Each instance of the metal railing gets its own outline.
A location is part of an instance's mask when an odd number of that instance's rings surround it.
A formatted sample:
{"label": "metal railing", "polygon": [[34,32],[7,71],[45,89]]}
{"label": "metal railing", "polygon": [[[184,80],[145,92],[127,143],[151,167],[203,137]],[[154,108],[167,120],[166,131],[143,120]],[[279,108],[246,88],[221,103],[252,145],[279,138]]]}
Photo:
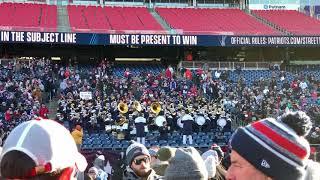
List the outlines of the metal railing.
{"label": "metal railing", "polygon": [[276,64],[280,65],[282,63],[280,62],[222,62],[202,61],[181,61],[179,66],[191,69],[197,69],[197,68],[206,66],[208,68],[213,70],[217,69],[234,70],[238,67],[239,67],[243,70],[264,70],[269,69],[269,67]]}
{"label": "metal railing", "polygon": [[168,34],[168,31],[164,30],[120,30],[102,29],[83,29],[72,27],[71,26],[71,30],[72,32],[93,33],[97,33],[114,34]]}
{"label": "metal railing", "polygon": [[28,3],[43,4],[48,2],[45,0],[0,0],[0,3],[4,2],[13,3]]}
{"label": "metal railing", "polygon": [[[39,3],[43,4],[44,3],[60,5],[82,5],[95,6],[114,5],[137,6],[146,5],[151,3],[154,6],[178,7],[193,7],[194,5],[192,0],[158,0],[154,1],[148,0],[115,0],[101,1],[102,3],[101,5],[99,1],[93,0],[75,0],[71,1],[67,0],[62,0],[58,2],[57,0],[0,0],[0,4],[1,2],[22,3]],[[222,0],[200,0],[196,1],[196,7],[215,8],[239,8],[240,6],[239,4],[232,2],[234,1]]]}
{"label": "metal railing", "polygon": [[[228,32],[210,31],[185,31],[181,29],[172,29],[171,31],[163,30],[130,30],[122,29],[124,30],[103,29],[86,29],[82,28],[70,27],[71,32],[82,33],[92,33],[113,34],[168,34],[189,35],[197,35],[201,34],[212,35],[231,35],[235,34],[232,32]],[[58,28],[38,27],[33,27],[13,26],[0,26],[0,30],[7,31],[25,31],[46,32],[59,32]]]}
{"label": "metal railing", "polygon": [[15,26],[0,26],[0,30],[7,31],[30,31],[45,32],[57,32],[57,28],[40,27],[31,27]]}

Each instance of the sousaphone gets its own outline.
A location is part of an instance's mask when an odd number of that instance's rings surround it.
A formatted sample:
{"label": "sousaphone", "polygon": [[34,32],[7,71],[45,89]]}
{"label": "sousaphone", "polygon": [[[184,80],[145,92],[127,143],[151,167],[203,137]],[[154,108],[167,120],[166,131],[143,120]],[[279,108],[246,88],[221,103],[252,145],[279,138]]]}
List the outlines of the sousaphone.
{"label": "sousaphone", "polygon": [[142,109],[141,105],[139,101],[134,101],[133,106],[136,111],[141,112],[142,110]]}
{"label": "sousaphone", "polygon": [[126,117],[121,115],[121,116],[115,123],[115,125],[120,126],[121,126],[125,123],[127,122]]}
{"label": "sousaphone", "polygon": [[122,114],[126,114],[128,111],[128,105],[126,103],[120,102],[117,107],[118,107],[119,112]]}
{"label": "sousaphone", "polygon": [[118,109],[120,113],[120,117],[115,123],[115,125],[120,126],[121,126],[125,123],[127,122],[125,115],[128,111],[128,105],[126,103],[120,102],[117,107],[118,107]]}
{"label": "sousaphone", "polygon": [[153,102],[151,105],[151,110],[154,114],[158,115],[161,110],[161,106],[159,102]]}

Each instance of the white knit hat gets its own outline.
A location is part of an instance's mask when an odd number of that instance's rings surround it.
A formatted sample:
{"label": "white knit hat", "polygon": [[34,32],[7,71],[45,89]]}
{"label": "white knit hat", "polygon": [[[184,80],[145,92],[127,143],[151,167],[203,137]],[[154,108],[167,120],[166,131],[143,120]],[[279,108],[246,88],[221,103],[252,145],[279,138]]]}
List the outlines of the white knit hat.
{"label": "white knit hat", "polygon": [[209,150],[205,152],[201,155],[201,156],[204,161],[210,156],[212,156],[213,157],[215,161],[214,161],[216,165],[219,164],[219,158],[218,153],[214,150]]}
{"label": "white knit hat", "polygon": [[216,161],[215,157],[211,156],[208,156],[205,161],[206,171],[207,169],[208,174],[208,178],[214,178],[216,173]]}

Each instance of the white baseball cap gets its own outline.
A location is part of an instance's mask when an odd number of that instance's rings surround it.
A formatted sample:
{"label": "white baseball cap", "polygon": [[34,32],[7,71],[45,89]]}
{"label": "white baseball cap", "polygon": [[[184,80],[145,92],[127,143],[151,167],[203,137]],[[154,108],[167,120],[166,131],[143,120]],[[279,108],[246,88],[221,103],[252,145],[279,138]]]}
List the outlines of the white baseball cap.
{"label": "white baseball cap", "polygon": [[33,120],[22,123],[13,129],[6,140],[4,144],[1,156],[0,164],[3,156],[7,153],[14,150],[22,152],[26,154],[33,159],[37,166],[42,166],[51,163],[51,173],[59,169],[64,169],[68,167],[72,167],[76,166],[79,171],[84,172],[87,166],[87,162],[84,156],[78,152],[75,142],[70,133],[65,127],[56,122],[52,120],[44,119],[39,119],[37,120]]}

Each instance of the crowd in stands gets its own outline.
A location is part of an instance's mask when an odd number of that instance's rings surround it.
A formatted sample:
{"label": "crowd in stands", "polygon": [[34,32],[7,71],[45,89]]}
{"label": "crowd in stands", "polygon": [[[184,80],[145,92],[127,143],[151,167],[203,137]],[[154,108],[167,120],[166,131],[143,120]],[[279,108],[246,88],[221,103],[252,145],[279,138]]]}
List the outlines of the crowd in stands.
{"label": "crowd in stands", "polygon": [[[319,127],[319,108],[320,102],[318,97],[319,87],[319,80],[317,74],[309,73],[294,73],[272,69],[263,78],[249,79],[246,71],[239,69],[233,71],[225,70],[209,70],[207,66],[199,67],[194,70],[182,68],[175,70],[170,66],[166,68],[157,65],[144,69],[124,68],[119,72],[115,64],[104,60],[93,66],[72,65],[60,66],[42,58],[34,61],[9,63],[1,68],[0,96],[1,100],[1,139],[3,143],[14,127],[24,122],[37,117],[48,118],[49,111],[45,104],[55,97],[59,98],[58,112],[55,120],[68,128],[75,140],[77,150],[81,151],[82,139],[86,134],[97,133],[111,133],[115,130],[119,134],[119,129],[106,129],[114,125],[121,126],[127,123],[127,129],[123,130],[126,140],[134,140],[138,132],[137,118],[142,117],[146,119],[142,128],[148,133],[160,130],[160,140],[169,140],[168,134],[181,131],[183,135],[189,136],[194,132],[209,132],[215,129],[222,132],[232,132],[231,122],[237,125],[247,125],[241,132],[246,133],[257,127],[249,124],[258,120],[268,118],[276,118],[287,112],[294,111],[305,111],[311,118],[314,125],[308,137],[306,132],[303,136],[309,139],[310,143],[319,143],[320,132]],[[159,161],[157,152],[160,148],[156,147],[143,154],[139,154],[137,161],[133,158],[126,164],[130,166],[123,170],[128,172],[129,179],[133,176],[139,176],[129,164],[140,165],[150,163],[153,155],[157,163],[154,168],[156,173],[166,177],[163,167],[170,167],[169,163],[164,163]],[[185,151],[192,153],[199,153],[193,149],[179,149],[163,150],[174,156],[176,152]],[[186,132],[184,128],[187,123],[182,119],[187,114],[192,118],[190,132]],[[88,171],[92,174],[100,174],[101,170],[105,171],[103,166],[97,165]],[[159,115],[163,115],[167,121],[161,126],[154,119]],[[155,102],[159,102],[161,110],[154,114],[152,105]],[[123,112],[119,107],[119,103],[128,104],[128,112]],[[139,140],[138,146],[143,149],[151,145]],[[90,98],[86,99],[80,96],[81,92],[91,92]],[[245,159],[251,163],[258,160],[240,154]],[[221,160],[221,164],[227,169],[231,164]],[[218,158],[222,158],[227,149],[223,149],[223,153],[217,152]],[[204,117],[204,122],[197,122],[197,116]],[[203,158],[205,164],[209,163],[213,158]],[[128,144],[126,154],[127,158],[132,145]],[[222,168],[215,170],[227,176]],[[221,126],[219,119],[225,119],[225,124]],[[138,112],[135,102],[142,106]],[[186,140],[183,136],[183,144],[186,145]],[[233,149],[238,145],[231,143]],[[271,166],[269,160],[265,166]],[[143,168],[147,173],[149,173],[148,168]],[[189,144],[194,145],[191,138]],[[101,155],[97,155],[101,159],[105,159]],[[236,151],[240,153],[243,147]],[[263,124],[270,122],[266,119]],[[121,118],[125,118],[124,124]],[[260,134],[254,134],[260,138]],[[266,172],[266,176],[272,177]],[[110,176],[112,171],[108,170]],[[216,174],[208,170],[211,174]],[[229,177],[233,176],[233,171]],[[131,132],[135,129],[136,133]]]}
{"label": "crowd in stands", "polygon": [[320,164],[308,159],[310,155],[310,144],[305,138],[312,128],[313,124],[308,116],[301,111],[283,113],[278,119],[270,118],[263,119],[253,122],[246,126],[237,128],[230,141],[228,152],[223,152],[219,146],[214,143],[208,151],[202,152],[191,146],[187,147],[153,147],[148,149],[142,144],[132,141],[130,146],[125,150],[125,157],[122,158],[123,164],[121,173],[116,175],[111,172],[112,176],[104,170],[106,158],[98,152],[92,166],[87,161],[83,155],[78,152],[76,144],[68,130],[62,125],[52,120],[39,118],[21,123],[12,130],[4,144],[1,154],[0,163],[1,178],[8,179],[71,179],[106,180],[110,179],[141,180],[183,179],[188,180],[233,180],[237,179],[262,180],[270,179],[299,180],[316,180],[320,178],[319,168]]}
{"label": "crowd in stands", "polygon": [[0,112],[2,135],[3,140],[14,127],[22,122],[29,120],[35,116],[39,116],[46,118],[49,112],[45,104],[55,94],[55,79],[53,75],[53,67],[51,67],[51,62],[42,59],[29,62],[17,61],[16,63],[10,62],[6,66],[1,66],[0,77],[0,102],[1,100]]}
{"label": "crowd in stands", "polygon": [[[71,130],[78,124],[91,132],[100,132],[105,131],[105,125],[113,125],[119,118],[118,103],[123,102],[129,105],[129,112],[125,115],[127,119],[134,119],[133,101],[138,101],[142,107],[142,116],[146,117],[149,130],[158,130],[153,121],[156,115],[151,113],[150,106],[153,102],[160,102],[163,113],[172,131],[176,131],[180,129],[178,121],[183,110],[189,110],[194,119],[199,114],[205,117],[206,121],[202,126],[201,131],[207,132],[218,126],[217,121],[221,116],[229,120],[246,123],[267,117],[276,117],[286,111],[291,110],[302,110],[307,112],[312,118],[318,121],[320,101],[318,97],[318,90],[319,78],[313,74],[295,74],[278,70],[270,70],[266,76],[248,80],[247,71],[239,69],[234,71],[220,70],[213,71],[204,66],[193,70],[181,68],[175,71],[171,66],[159,73],[159,69],[152,67],[146,70],[135,71],[129,68],[122,70],[122,74],[113,71],[115,65],[105,60],[94,66],[87,67],[78,65],[61,67],[46,60],[39,60],[26,63],[19,61],[15,63],[9,63],[6,67],[2,67],[1,74],[0,94],[2,102],[0,116],[5,120],[2,121],[4,132],[8,132],[16,125],[23,121],[30,119],[35,115],[46,118],[49,112],[45,103],[59,92],[58,120],[62,121]],[[88,92],[92,92],[92,99],[86,100],[80,98],[80,92]],[[193,131],[200,131],[195,121]],[[231,127],[227,127],[230,132]]]}
{"label": "crowd in stands", "polygon": [[[195,70],[181,68],[176,72],[169,67],[161,73],[149,71],[142,71],[135,73],[127,67],[120,76],[116,76],[112,69],[113,64],[103,61],[94,68],[80,68],[74,67],[60,68],[59,72],[61,81],[60,86],[61,95],[58,112],[61,120],[66,122],[67,126],[71,128],[78,123],[91,132],[98,132],[105,131],[105,125],[114,124],[120,117],[118,107],[119,102],[127,103],[130,111],[125,115],[129,122],[135,121],[133,103],[138,100],[142,107],[142,114],[147,120],[148,129],[152,131],[159,129],[151,124],[156,116],[151,113],[150,106],[153,102],[160,102],[163,112],[172,131],[179,131],[179,119],[183,110],[191,110],[195,119],[199,114],[204,116],[206,120],[200,131],[206,132],[218,127],[217,120],[222,117],[229,120],[245,123],[249,123],[256,120],[268,117],[276,117],[285,112],[289,111],[304,110],[318,122],[319,108],[320,101],[318,97],[319,79],[313,74],[296,74],[278,70],[269,70],[267,75],[248,81],[246,71],[242,70],[228,71],[222,70],[212,71],[205,67],[200,67]],[[80,91],[91,91],[93,99],[89,100],[80,99]],[[199,129],[195,121],[192,130],[198,133]],[[231,131],[230,126],[225,128]],[[238,78],[232,78],[235,74]],[[129,127],[134,126],[129,123]]]}

